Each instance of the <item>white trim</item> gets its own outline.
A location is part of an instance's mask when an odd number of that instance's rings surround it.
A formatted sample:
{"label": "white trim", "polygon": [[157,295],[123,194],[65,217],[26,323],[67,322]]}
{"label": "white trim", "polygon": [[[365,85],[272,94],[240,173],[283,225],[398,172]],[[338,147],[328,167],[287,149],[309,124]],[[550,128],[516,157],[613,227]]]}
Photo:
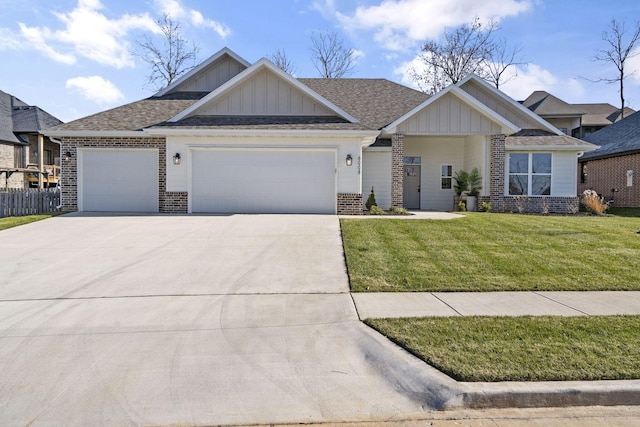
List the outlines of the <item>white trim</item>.
{"label": "white trim", "polygon": [[582,145],[569,146],[557,145],[505,145],[505,151],[528,151],[526,152],[534,151],[576,151],[580,152],[591,151],[595,150],[595,148],[586,147]]}
{"label": "white trim", "polygon": [[456,84],[460,88],[466,83],[472,80],[482,86],[486,89],[501,97],[505,101],[509,103],[513,107],[519,110],[535,121],[546,129],[559,135],[567,135],[520,103],[516,101],[498,89],[492,86],[483,79],[472,73],[468,75]]}
{"label": "white trim", "polygon": [[498,124],[503,128],[502,133],[507,134],[514,133],[520,130],[520,128],[483,104],[475,98],[457,86],[451,85],[431,97],[384,128],[383,131],[391,134],[396,133],[396,129],[399,125],[427,107],[434,103],[447,94],[451,93],[457,97],[468,105]]}
{"label": "white trim", "polygon": [[203,70],[226,54],[247,68],[251,65],[250,63],[226,47],[217,52],[182,76],[163,89],[157,92],[154,96],[162,96],[176,88],[189,79]]}
{"label": "white trim", "polygon": [[359,123],[358,120],[305,85],[300,82],[289,74],[285,72],[265,58],[263,58],[228,81],[192,105],[175,116],[167,120],[167,122],[176,122],[190,116],[203,106],[226,93],[249,78],[264,68],[274,73],[302,92],[338,115],[352,123]]}
{"label": "white trim", "polygon": [[[553,153],[547,150],[548,151],[538,152],[529,151],[517,152],[513,151],[509,153],[505,153],[505,182],[504,197],[516,197],[520,196],[533,197],[554,197],[553,185],[554,157]],[[509,185],[510,181],[509,179],[511,175],[527,175],[527,194],[519,195],[515,195],[509,194]],[[528,164],[527,165],[528,169],[526,173],[510,173],[510,153],[517,154],[527,154],[528,158]],[[533,154],[549,154],[551,158],[550,173],[533,173]],[[549,176],[550,180],[549,195],[535,195],[531,194],[533,179],[534,176]]]}

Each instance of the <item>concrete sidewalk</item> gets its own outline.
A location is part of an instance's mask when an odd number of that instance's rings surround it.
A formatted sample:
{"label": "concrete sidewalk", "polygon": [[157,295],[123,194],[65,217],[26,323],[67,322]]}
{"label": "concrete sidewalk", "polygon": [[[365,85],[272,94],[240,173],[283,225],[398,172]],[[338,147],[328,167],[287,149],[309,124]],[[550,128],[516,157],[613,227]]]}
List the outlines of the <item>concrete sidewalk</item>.
{"label": "concrete sidewalk", "polygon": [[578,292],[561,292],[541,291],[539,292],[489,292],[485,293],[463,292],[444,292],[422,293],[418,292],[398,293],[353,293],[352,296],[360,319],[436,316],[522,316],[527,315],[540,316],[545,315],[568,316],[615,315],[627,315],[640,314],[640,291]]}

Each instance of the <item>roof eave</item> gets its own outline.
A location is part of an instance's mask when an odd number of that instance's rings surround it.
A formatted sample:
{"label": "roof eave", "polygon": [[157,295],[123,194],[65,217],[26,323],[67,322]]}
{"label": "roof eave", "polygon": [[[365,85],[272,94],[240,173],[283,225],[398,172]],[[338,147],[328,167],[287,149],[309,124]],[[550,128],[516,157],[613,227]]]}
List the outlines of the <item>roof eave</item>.
{"label": "roof eave", "polygon": [[118,130],[45,130],[40,133],[46,136],[55,138],[66,137],[143,137],[147,136],[142,131]]}
{"label": "roof eave", "polygon": [[371,130],[331,130],[309,129],[241,129],[187,129],[165,128],[147,128],[142,131],[148,136],[198,136],[202,137],[211,136],[281,136],[290,137],[303,136],[310,137],[314,136],[331,137],[345,137],[372,138],[374,139],[379,136],[379,132]]}

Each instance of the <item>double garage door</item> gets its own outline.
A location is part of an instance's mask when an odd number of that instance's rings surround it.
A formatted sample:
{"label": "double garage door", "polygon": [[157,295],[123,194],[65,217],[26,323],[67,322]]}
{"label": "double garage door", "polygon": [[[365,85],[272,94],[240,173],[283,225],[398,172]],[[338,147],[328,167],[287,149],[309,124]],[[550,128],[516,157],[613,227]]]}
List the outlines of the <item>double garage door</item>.
{"label": "double garage door", "polygon": [[191,161],[191,182],[190,199],[192,212],[251,213],[327,213],[332,214],[336,212],[335,164],[335,151],[283,150],[193,150]]}
{"label": "double garage door", "polygon": [[[318,150],[275,150],[194,150],[191,155],[189,200],[191,212],[197,213],[336,213],[335,152]],[[80,150],[79,175],[79,209],[84,211],[158,212],[158,154],[157,150],[113,149],[98,150]]]}

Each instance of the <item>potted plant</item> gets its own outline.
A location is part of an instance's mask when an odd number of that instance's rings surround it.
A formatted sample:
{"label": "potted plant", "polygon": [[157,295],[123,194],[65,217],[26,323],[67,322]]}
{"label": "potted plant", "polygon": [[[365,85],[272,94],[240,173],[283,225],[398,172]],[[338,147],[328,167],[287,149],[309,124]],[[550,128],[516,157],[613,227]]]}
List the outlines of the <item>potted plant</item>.
{"label": "potted plant", "polygon": [[467,176],[468,189],[467,190],[467,203],[466,207],[468,211],[476,211],[477,205],[477,198],[479,195],[482,188],[482,179],[479,172],[478,168],[473,168],[471,172]]}
{"label": "potted plant", "polygon": [[454,208],[459,207],[462,202],[462,194],[468,191],[469,185],[469,173],[463,170],[455,172],[454,178],[455,182],[454,189],[456,197],[454,199]]}

